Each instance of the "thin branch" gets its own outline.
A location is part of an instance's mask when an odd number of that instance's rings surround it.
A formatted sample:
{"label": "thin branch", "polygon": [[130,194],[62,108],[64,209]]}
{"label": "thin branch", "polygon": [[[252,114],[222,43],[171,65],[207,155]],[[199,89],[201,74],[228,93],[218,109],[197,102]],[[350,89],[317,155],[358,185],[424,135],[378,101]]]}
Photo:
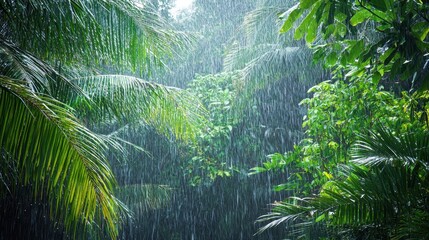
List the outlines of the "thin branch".
{"label": "thin branch", "polygon": [[360,6],[369,12],[383,21],[392,25],[394,24],[383,18],[377,14],[369,8],[368,8],[365,6],[364,5],[362,1],[363,0],[358,0]]}

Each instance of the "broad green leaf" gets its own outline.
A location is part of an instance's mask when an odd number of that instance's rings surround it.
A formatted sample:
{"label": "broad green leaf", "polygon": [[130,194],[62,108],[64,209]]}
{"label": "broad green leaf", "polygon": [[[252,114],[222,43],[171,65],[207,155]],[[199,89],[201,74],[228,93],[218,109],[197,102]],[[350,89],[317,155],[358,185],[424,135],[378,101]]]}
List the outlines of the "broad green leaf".
{"label": "broad green leaf", "polygon": [[349,55],[348,61],[350,62],[354,62],[356,58],[358,58],[362,52],[364,48],[364,43],[361,39],[360,41],[357,41],[350,50]]}
{"label": "broad green leaf", "polygon": [[300,0],[300,8],[304,9],[308,9],[309,8],[315,3],[319,1],[319,2],[322,0]]}
{"label": "broad green leaf", "polygon": [[252,175],[264,172],[268,171],[266,170],[268,169],[261,167],[255,167],[250,169],[251,172],[248,173],[248,175]]}
{"label": "broad green leaf", "polygon": [[328,20],[330,12],[330,11],[332,4],[329,0],[325,5],[323,9],[323,12],[321,18],[321,22],[325,23],[326,24],[331,24],[327,22],[329,21]]}
{"label": "broad green leaf", "polygon": [[346,51],[341,51],[340,56],[340,60],[339,64],[342,66],[346,66],[350,63],[353,63],[353,61],[349,61],[350,57],[349,55],[351,55]]}
{"label": "broad green leaf", "polygon": [[378,84],[382,77],[380,73],[378,71],[376,72],[372,75],[372,79],[375,84]]}
{"label": "broad green leaf", "polygon": [[345,77],[360,76],[365,69],[363,68],[362,68],[355,67],[351,69],[345,76]]}
{"label": "broad green leaf", "polygon": [[326,57],[326,61],[325,64],[329,67],[330,67],[334,66],[337,61],[338,57],[336,52],[332,52]]}
{"label": "broad green leaf", "polygon": [[377,9],[381,11],[387,11],[387,6],[385,0],[372,0],[368,1],[368,2]]}
{"label": "broad green leaf", "polygon": [[298,188],[299,188],[299,183],[295,182],[292,181],[287,183],[274,186],[274,191],[278,192],[281,191],[287,191],[294,190]]}
{"label": "broad green leaf", "polygon": [[413,35],[421,41],[424,41],[426,37],[429,32],[429,24],[426,22],[421,22],[414,24],[412,27],[412,31]]}
{"label": "broad green leaf", "polygon": [[394,13],[390,11],[383,11],[376,9],[373,10],[374,13],[376,13],[372,15],[371,19],[377,22],[382,22],[395,20],[394,19],[397,17],[391,13]]}
{"label": "broad green leaf", "polygon": [[333,24],[332,24],[327,27],[326,28],[324,32],[324,38],[325,40],[329,38],[336,30],[336,26]]}
{"label": "broad green leaf", "polygon": [[[381,56],[383,57],[380,57],[380,60],[383,61],[384,65],[386,65],[390,63],[391,61],[395,56],[398,49],[399,48],[390,48],[385,52],[386,53]],[[383,60],[384,58],[384,62]]]}
{"label": "broad green leaf", "polygon": [[311,21],[308,27],[306,38],[305,38],[307,43],[311,43],[315,41],[316,37],[317,37],[318,27],[317,23],[315,19],[312,20],[314,21]]}
{"label": "broad green leaf", "polygon": [[[305,35],[303,34],[308,34],[309,30],[309,25],[314,21],[315,23],[315,14],[317,10],[321,3],[321,1],[318,1],[315,6],[314,5],[312,9],[310,12],[304,19],[295,31],[294,38],[294,39],[298,40],[302,38]],[[318,34],[313,32],[312,35],[316,34]]]}
{"label": "broad green leaf", "polygon": [[288,17],[282,26],[280,30],[280,33],[284,33],[290,30],[292,27],[294,23],[300,16],[302,12],[302,10],[303,9],[299,8],[299,4],[297,4],[284,13],[286,15],[288,15]]}
{"label": "broad green leaf", "polygon": [[325,214],[324,214],[320,215],[320,216],[316,218],[315,222],[319,222],[325,219]]}
{"label": "broad green leaf", "polygon": [[373,15],[368,11],[366,9],[362,9],[360,10],[354,14],[352,18],[350,19],[350,23],[352,26],[356,26],[361,23],[365,21]]}
{"label": "broad green leaf", "polygon": [[336,32],[340,37],[344,37],[345,36],[347,32],[347,28],[345,24],[341,23],[337,23],[336,26]]}
{"label": "broad green leaf", "polygon": [[295,31],[294,35],[294,39],[297,40],[298,40],[304,37],[305,33],[306,33],[309,26],[308,23],[310,20],[310,15],[307,15],[307,16],[304,20],[298,27]]}
{"label": "broad green leaf", "polygon": [[347,15],[341,12],[335,12],[335,16],[334,16],[337,21],[342,22],[346,20],[347,16]]}

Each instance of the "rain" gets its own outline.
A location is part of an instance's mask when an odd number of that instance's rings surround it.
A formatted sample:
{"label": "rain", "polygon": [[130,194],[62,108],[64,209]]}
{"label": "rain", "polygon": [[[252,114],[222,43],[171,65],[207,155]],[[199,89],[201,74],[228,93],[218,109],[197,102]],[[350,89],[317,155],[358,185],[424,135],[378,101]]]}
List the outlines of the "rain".
{"label": "rain", "polygon": [[[276,14],[289,5],[275,1],[194,1],[191,6],[173,14],[178,28],[182,31],[192,33],[196,43],[181,52],[167,64],[168,70],[160,74],[154,71],[154,75],[163,84],[187,89],[201,98],[209,113],[209,132],[203,133],[198,140],[202,146],[183,147],[178,143],[152,132],[145,134],[149,139],[141,139],[141,146],[149,152],[150,156],[142,156],[133,161],[132,168],[128,166],[116,174],[123,185],[136,184],[152,184],[152,191],[160,191],[156,186],[169,186],[164,189],[169,198],[163,197],[159,207],[145,209],[145,202],[138,206],[140,213],[120,233],[121,239],[281,239],[281,229],[256,235],[261,224],[255,223],[259,216],[270,210],[270,203],[281,200],[286,197],[285,193],[272,191],[272,187],[286,181],[287,177],[283,172],[249,175],[250,169],[266,161],[267,155],[277,152],[283,153],[292,150],[294,145],[299,142],[303,134],[301,127],[305,109],[298,103],[305,98],[309,87],[322,79],[324,73],[321,68],[311,62],[311,54],[300,43],[286,43],[287,36],[278,35],[279,21]],[[307,76],[300,75],[302,68],[308,68]],[[141,138],[143,131],[138,131],[137,137]],[[145,197],[137,193],[135,197]],[[135,200],[128,196],[130,201]]]}
{"label": "rain", "polygon": [[428,191],[429,94],[427,88],[429,39],[428,4],[423,1],[396,1],[382,0],[332,3],[326,0],[117,0],[36,1],[7,0],[0,2],[0,214],[0,239],[243,240],[306,239],[425,239],[429,228]]}

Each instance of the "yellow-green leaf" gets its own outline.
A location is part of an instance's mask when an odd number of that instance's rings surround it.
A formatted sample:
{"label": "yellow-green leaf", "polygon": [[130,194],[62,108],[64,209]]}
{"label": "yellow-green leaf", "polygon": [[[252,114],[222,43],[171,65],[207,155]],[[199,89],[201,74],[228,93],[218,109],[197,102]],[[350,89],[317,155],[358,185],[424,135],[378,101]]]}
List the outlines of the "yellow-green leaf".
{"label": "yellow-green leaf", "polygon": [[280,30],[280,33],[284,33],[290,30],[292,27],[294,23],[299,17],[303,9],[299,8],[299,4],[297,4],[291,8],[282,15],[288,15],[288,17],[282,26]]}

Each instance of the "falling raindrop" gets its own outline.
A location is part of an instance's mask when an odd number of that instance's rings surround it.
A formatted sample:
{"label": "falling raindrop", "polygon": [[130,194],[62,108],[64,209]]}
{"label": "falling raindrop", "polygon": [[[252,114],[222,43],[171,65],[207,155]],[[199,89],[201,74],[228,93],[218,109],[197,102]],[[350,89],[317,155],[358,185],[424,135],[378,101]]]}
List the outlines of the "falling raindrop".
{"label": "falling raindrop", "polygon": [[[118,221],[118,239],[190,239],[195,240],[276,239],[281,238],[281,230],[255,235],[259,226],[254,221],[269,210],[269,203],[283,199],[289,193],[272,191],[272,187],[287,181],[288,171],[268,172],[252,175],[248,174],[251,168],[262,165],[270,154],[290,151],[303,137],[302,124],[306,109],[298,104],[306,97],[308,88],[323,79],[323,71],[311,62],[311,54],[301,42],[295,42],[290,34],[279,35],[278,11],[292,6],[293,1],[261,0],[191,0],[187,1],[159,0],[140,1],[134,0],[133,4],[152,13],[148,21],[162,16],[176,31],[178,38],[183,37],[185,44],[173,49],[170,58],[163,60],[166,67],[161,69],[157,66],[133,75],[172,87],[159,89],[147,83],[131,84],[131,79],[126,79],[126,88],[114,92],[106,86],[100,87],[102,93],[99,98],[91,101],[105,103],[116,97],[125,97],[127,90],[136,90],[140,86],[158,96],[167,95],[166,100],[139,94],[129,94],[135,105],[145,102],[145,110],[130,108],[138,117],[127,118],[130,102],[120,103],[118,109],[109,108],[108,104],[86,111],[73,109],[90,130],[107,139],[110,145],[104,146],[109,163],[102,166],[111,168],[118,184],[113,193],[124,205]],[[42,190],[36,201],[31,197],[30,186],[18,184],[13,189],[23,202],[1,200],[3,206],[11,206],[2,210],[5,216],[17,216],[12,219],[0,219],[1,226],[11,226],[8,231],[0,234],[0,239],[7,239],[19,229],[24,240],[33,234],[41,239],[89,239],[108,238],[108,224],[98,210],[91,217],[75,211],[72,207],[58,210],[48,204],[52,202],[65,207],[73,198],[65,199],[48,196]],[[62,189],[70,178],[64,178],[39,189],[60,189],[63,196],[70,196],[74,190]],[[64,215],[71,212],[75,215],[84,215],[76,226],[64,224]],[[155,45],[142,54],[156,53],[165,44],[149,39],[149,43]],[[207,118],[198,122],[198,129],[194,129],[192,123],[193,110]],[[96,70],[108,74],[115,71],[115,66],[102,66]],[[99,195],[94,206],[85,206],[80,210],[99,206],[105,195]],[[104,172],[100,171],[88,181],[97,182]],[[14,182],[15,173],[7,180],[0,173],[0,181]],[[181,139],[181,131],[189,131],[192,137]],[[115,48],[124,43],[118,39],[108,48]],[[121,17],[117,4],[110,10]],[[19,169],[1,162],[0,168]],[[170,33],[159,25],[159,35]],[[93,162],[87,161],[84,166],[91,170]],[[69,166],[63,166],[66,172],[77,162],[71,162]],[[128,30],[129,25],[123,24],[119,32]],[[37,230],[22,231],[28,225]],[[178,100],[170,106],[167,98]],[[161,106],[169,106],[169,112],[162,111]],[[86,230],[70,234],[70,229]],[[84,199],[94,193],[78,195]],[[147,32],[134,32],[134,35],[145,35]],[[104,64],[109,64],[109,60],[99,59]],[[80,173],[70,171],[80,179]],[[111,142],[119,141],[119,147]],[[200,110],[199,101],[205,110]],[[187,108],[182,105],[195,104]],[[107,25],[113,22],[101,22]],[[46,175],[53,174],[47,170]],[[72,20],[78,22],[80,18]]]}

